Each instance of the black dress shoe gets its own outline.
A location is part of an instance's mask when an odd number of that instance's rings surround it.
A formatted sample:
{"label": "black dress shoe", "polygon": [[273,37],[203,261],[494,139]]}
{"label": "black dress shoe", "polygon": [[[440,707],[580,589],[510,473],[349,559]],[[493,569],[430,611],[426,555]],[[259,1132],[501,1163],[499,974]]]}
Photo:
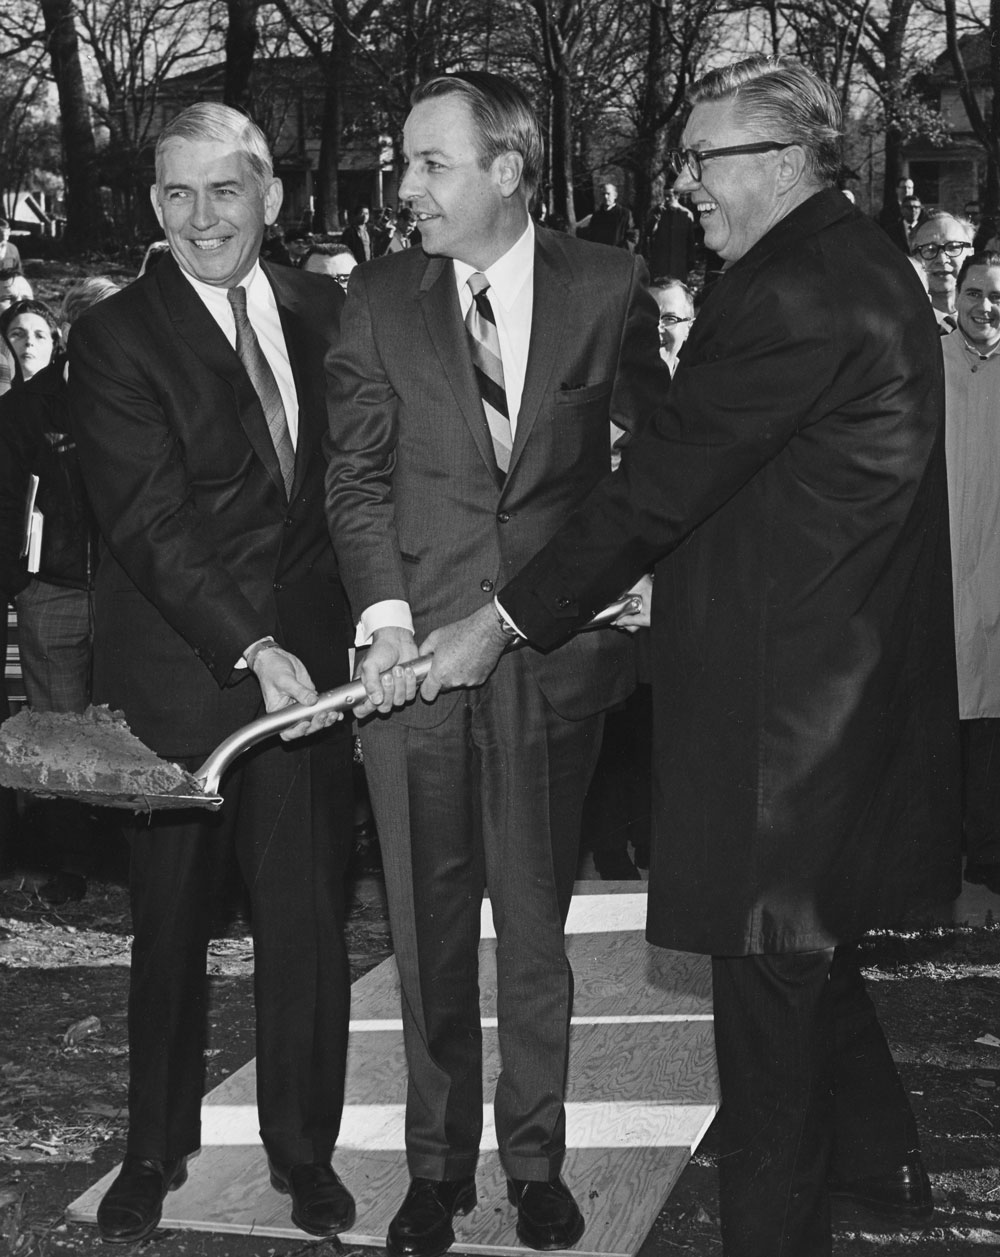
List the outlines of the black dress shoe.
{"label": "black dress shoe", "polygon": [[993,894],[1000,894],[1000,864],[992,863],[977,863],[971,862],[966,864],[964,875],[964,880],[969,883],[985,885]]}
{"label": "black dress shoe", "polygon": [[406,1197],[388,1228],[386,1247],[389,1257],[440,1257],[454,1242],[453,1219],[457,1214],[466,1215],[475,1207],[477,1201],[474,1177],[443,1181],[415,1177],[411,1181]]}
{"label": "black dress shoe", "polygon": [[857,1202],[878,1213],[897,1220],[923,1222],[932,1217],[934,1208],[929,1178],[921,1160],[917,1159],[887,1174],[870,1178],[840,1182],[832,1182],[827,1186],[831,1197]]}
{"label": "black dress shoe", "polygon": [[97,1218],[99,1233],[103,1240],[110,1243],[130,1243],[144,1238],[155,1229],[161,1218],[163,1201],[168,1191],[174,1190],[183,1184],[187,1177],[186,1158],[167,1161],[149,1160],[126,1156],[119,1174],[109,1188],[98,1207]]}
{"label": "black dress shoe", "polygon": [[329,1163],[303,1163],[284,1168],[269,1159],[270,1182],[276,1191],[291,1196],[292,1204],[291,1219],[300,1230],[315,1236],[332,1236],[350,1228],[355,1220],[355,1201]]}
{"label": "black dress shoe", "polygon": [[584,1219],[572,1195],[561,1179],[545,1181],[527,1181],[510,1179],[507,1188],[509,1201],[517,1207],[517,1236],[526,1246],[540,1250],[553,1250],[570,1248],[581,1238],[585,1229]]}

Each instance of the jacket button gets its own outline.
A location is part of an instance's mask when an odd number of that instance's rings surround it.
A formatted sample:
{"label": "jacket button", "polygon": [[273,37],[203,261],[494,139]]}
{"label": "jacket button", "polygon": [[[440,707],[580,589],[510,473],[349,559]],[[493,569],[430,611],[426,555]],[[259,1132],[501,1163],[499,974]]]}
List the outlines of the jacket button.
{"label": "jacket button", "polygon": [[499,523],[504,524],[508,523],[510,519],[510,514],[506,511],[498,513],[497,518]]}
{"label": "jacket button", "polygon": [[487,578],[486,578],[481,581],[480,586],[481,590],[485,593],[492,593],[494,589],[494,582]]}
{"label": "jacket button", "polygon": [[556,599],[556,605],[557,609],[562,610],[569,608],[571,604],[571,599],[564,597],[560,597]]}
{"label": "jacket button", "polygon": [[295,521],[290,517],[286,517],[283,522],[285,527],[291,527]]}
{"label": "jacket button", "polygon": [[276,582],[273,585],[273,590],[276,592],[280,592],[284,590],[284,584]]}

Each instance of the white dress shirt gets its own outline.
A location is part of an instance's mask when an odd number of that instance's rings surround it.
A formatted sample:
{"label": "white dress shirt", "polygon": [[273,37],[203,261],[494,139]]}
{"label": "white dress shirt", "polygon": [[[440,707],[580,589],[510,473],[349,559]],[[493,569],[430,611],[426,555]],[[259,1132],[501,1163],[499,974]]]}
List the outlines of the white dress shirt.
{"label": "white dress shirt", "polygon": [[[533,222],[529,216],[525,231],[515,244],[499,259],[483,273],[489,282],[488,296],[497,326],[512,435],[516,434],[517,419],[522,398],[530,340],[533,305],[533,284],[535,236]],[[376,629],[397,626],[413,632],[412,617],[409,606],[404,600],[386,600],[371,605],[363,612],[357,625],[356,646],[368,646]],[[473,301],[467,281],[477,268],[454,258],[453,269],[463,320]]]}
{"label": "white dress shirt", "polygon": [[[255,262],[252,271],[239,284],[246,289],[248,316],[264,355],[274,374],[280,393],[293,446],[297,446],[298,418],[297,393],[274,293],[259,264]],[[182,269],[182,273],[192,286],[235,350],[236,343],[235,317],[227,295],[227,288],[208,284],[198,280]]]}

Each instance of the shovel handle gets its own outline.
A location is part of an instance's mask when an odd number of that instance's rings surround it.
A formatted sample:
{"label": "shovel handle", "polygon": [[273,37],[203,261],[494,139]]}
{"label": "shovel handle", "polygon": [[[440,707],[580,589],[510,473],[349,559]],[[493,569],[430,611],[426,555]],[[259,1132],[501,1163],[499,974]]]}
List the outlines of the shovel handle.
{"label": "shovel handle", "polygon": [[[260,717],[237,730],[216,747],[195,775],[206,795],[218,795],[221,775],[239,754],[267,738],[306,719],[328,712],[349,710],[363,703],[366,693],[363,682],[357,680],[320,694],[316,702],[309,706],[297,703]],[[579,631],[610,626],[623,612],[638,610],[636,597],[626,596],[605,607]],[[423,656],[408,662],[405,666],[412,668],[418,683],[426,677],[432,665],[433,656]],[[511,648],[521,646],[523,638],[512,643]]]}

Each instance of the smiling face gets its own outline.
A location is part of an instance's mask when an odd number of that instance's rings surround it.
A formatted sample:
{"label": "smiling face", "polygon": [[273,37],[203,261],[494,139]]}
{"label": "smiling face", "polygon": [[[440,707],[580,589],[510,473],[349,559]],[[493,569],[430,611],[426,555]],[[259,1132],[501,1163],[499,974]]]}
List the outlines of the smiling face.
{"label": "smiling face", "polygon": [[[953,309],[957,275],[969,250],[953,258],[940,251],[935,259],[922,259],[928,282],[928,290],[935,307],[947,311]],[[941,244],[952,241],[966,241],[971,246],[966,228],[954,218],[945,216],[928,220],[916,230],[911,240],[911,250],[926,244]]]}
{"label": "smiling face", "polygon": [[988,352],[1000,343],[1000,266],[973,266],[967,271],[956,299],[956,309],[959,329],[971,345],[983,352]]}
{"label": "smiling face", "polygon": [[[675,191],[689,194],[705,234],[705,246],[730,263],[742,257],[801,199],[780,175],[779,169],[785,149],[761,154],[745,154],[708,158],[703,161],[700,178],[696,181],[686,168],[675,180]],[[695,104],[684,130],[682,148],[702,151],[761,142],[771,137],[752,132],[741,119],[733,99]]]}
{"label": "smiling face", "polygon": [[54,347],[53,333],[45,319],[35,313],[25,313],[14,318],[7,330],[7,338],[20,366],[22,374],[25,380],[31,379],[36,373],[48,365],[51,360]]}
{"label": "smiling face", "polygon": [[174,138],[165,144],[159,157],[159,182],[151,190],[152,204],[177,262],[191,276],[206,283],[229,289],[248,275],[258,255],[265,228],[276,220],[282,199],[281,181],[272,179],[264,185],[254,174],[247,156],[225,143]]}
{"label": "smiling face", "polygon": [[446,94],[421,101],[412,110],[404,126],[403,150],[406,167],[398,196],[411,204],[425,253],[459,259],[483,272],[515,243],[527,225],[526,201],[519,189],[522,162],[518,154],[510,153],[498,155],[486,170],[481,166],[474,120],[467,102],[456,94]]}
{"label": "smiling face", "polygon": [[690,332],[692,324],[693,308],[690,298],[684,290],[678,286],[672,286],[668,288],[652,290],[660,313],[659,332],[660,346],[674,359]]}

